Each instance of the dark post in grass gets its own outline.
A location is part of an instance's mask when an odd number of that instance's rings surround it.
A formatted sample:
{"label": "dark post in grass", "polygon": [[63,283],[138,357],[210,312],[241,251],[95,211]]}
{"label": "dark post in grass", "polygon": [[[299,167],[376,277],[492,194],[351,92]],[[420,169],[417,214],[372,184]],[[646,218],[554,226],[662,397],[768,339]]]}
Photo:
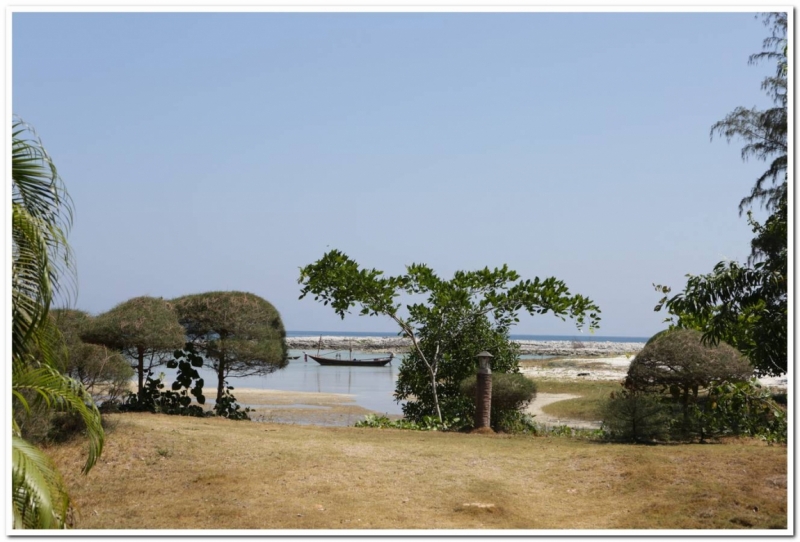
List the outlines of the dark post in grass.
{"label": "dark post in grass", "polygon": [[476,355],[479,362],[479,367],[477,377],[476,409],[475,420],[475,429],[490,429],[490,420],[492,385],[492,377],[490,365],[490,360],[493,356],[488,351],[483,351]]}

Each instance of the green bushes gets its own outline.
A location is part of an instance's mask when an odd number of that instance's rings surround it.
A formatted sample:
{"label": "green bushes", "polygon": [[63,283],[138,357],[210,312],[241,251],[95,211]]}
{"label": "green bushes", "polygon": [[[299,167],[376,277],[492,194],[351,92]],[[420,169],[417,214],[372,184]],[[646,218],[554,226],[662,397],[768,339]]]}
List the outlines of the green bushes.
{"label": "green bushes", "polygon": [[[157,378],[152,378],[152,373],[148,373],[145,383],[140,393],[129,393],[120,411],[138,411],[199,417],[216,415],[236,420],[248,419],[249,408],[243,408],[239,405],[231,392],[232,389],[225,380],[222,384],[223,393],[221,399],[216,402],[213,412],[205,412],[201,405],[205,404],[203,389],[204,381],[196,369],[202,367],[204,360],[196,352],[192,343],[186,343],[183,350],[174,351],[174,359],[167,362],[167,367],[178,369],[175,380],[172,384],[170,390],[165,390],[164,377],[163,373]],[[192,396],[196,400],[197,404],[192,404]]]}
{"label": "green bushes", "polygon": [[669,426],[671,418],[669,405],[665,404],[660,395],[626,390],[611,394],[603,409],[603,428],[607,437],[613,440],[630,441],[640,442],[666,439],[669,434]]}
{"label": "green bushes", "polygon": [[624,390],[613,393],[604,408],[604,430],[608,438],[627,441],[678,440],[689,440],[728,435],[740,435],[760,437],[772,442],[785,442],[787,438],[786,410],[754,380],[748,382],[753,370],[742,355],[725,343],[714,346],[701,344],[702,333],[692,330],[681,329],[657,334],[651,339],[633,361],[623,384]]}

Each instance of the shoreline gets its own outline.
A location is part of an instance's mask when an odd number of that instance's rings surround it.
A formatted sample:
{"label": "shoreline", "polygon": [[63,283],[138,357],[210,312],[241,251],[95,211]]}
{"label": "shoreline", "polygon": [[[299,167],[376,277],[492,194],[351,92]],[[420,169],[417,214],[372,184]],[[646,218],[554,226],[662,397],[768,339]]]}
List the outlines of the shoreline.
{"label": "shoreline", "polygon": [[[584,356],[595,357],[614,356],[637,353],[645,346],[644,342],[581,341],[540,341],[511,339],[520,346],[520,354],[525,355],[569,356]],[[338,351],[351,349],[361,352],[384,352],[398,354],[407,353],[412,346],[410,339],[398,337],[349,337],[335,336],[307,337],[286,337],[286,344],[291,349],[312,351],[317,349]]]}

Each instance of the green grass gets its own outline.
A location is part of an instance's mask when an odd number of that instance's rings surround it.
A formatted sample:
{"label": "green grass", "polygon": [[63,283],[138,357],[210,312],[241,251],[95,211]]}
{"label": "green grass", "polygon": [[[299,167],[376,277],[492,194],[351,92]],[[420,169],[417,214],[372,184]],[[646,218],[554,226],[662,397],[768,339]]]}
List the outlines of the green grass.
{"label": "green grass", "polygon": [[589,421],[599,421],[603,418],[601,413],[603,404],[608,398],[610,393],[622,389],[618,382],[602,381],[562,381],[541,379],[537,381],[537,391],[543,393],[558,393],[580,395],[581,397],[552,403],[543,407],[542,412],[555,417]]}

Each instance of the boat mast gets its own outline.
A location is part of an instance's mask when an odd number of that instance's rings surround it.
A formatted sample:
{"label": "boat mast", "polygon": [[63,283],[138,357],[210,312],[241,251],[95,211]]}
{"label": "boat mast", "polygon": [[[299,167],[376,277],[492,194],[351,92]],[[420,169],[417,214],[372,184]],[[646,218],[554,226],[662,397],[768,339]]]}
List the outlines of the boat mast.
{"label": "boat mast", "polygon": [[317,351],[318,356],[320,355],[320,351],[322,342],[322,336],[320,336],[318,346],[318,353]]}

